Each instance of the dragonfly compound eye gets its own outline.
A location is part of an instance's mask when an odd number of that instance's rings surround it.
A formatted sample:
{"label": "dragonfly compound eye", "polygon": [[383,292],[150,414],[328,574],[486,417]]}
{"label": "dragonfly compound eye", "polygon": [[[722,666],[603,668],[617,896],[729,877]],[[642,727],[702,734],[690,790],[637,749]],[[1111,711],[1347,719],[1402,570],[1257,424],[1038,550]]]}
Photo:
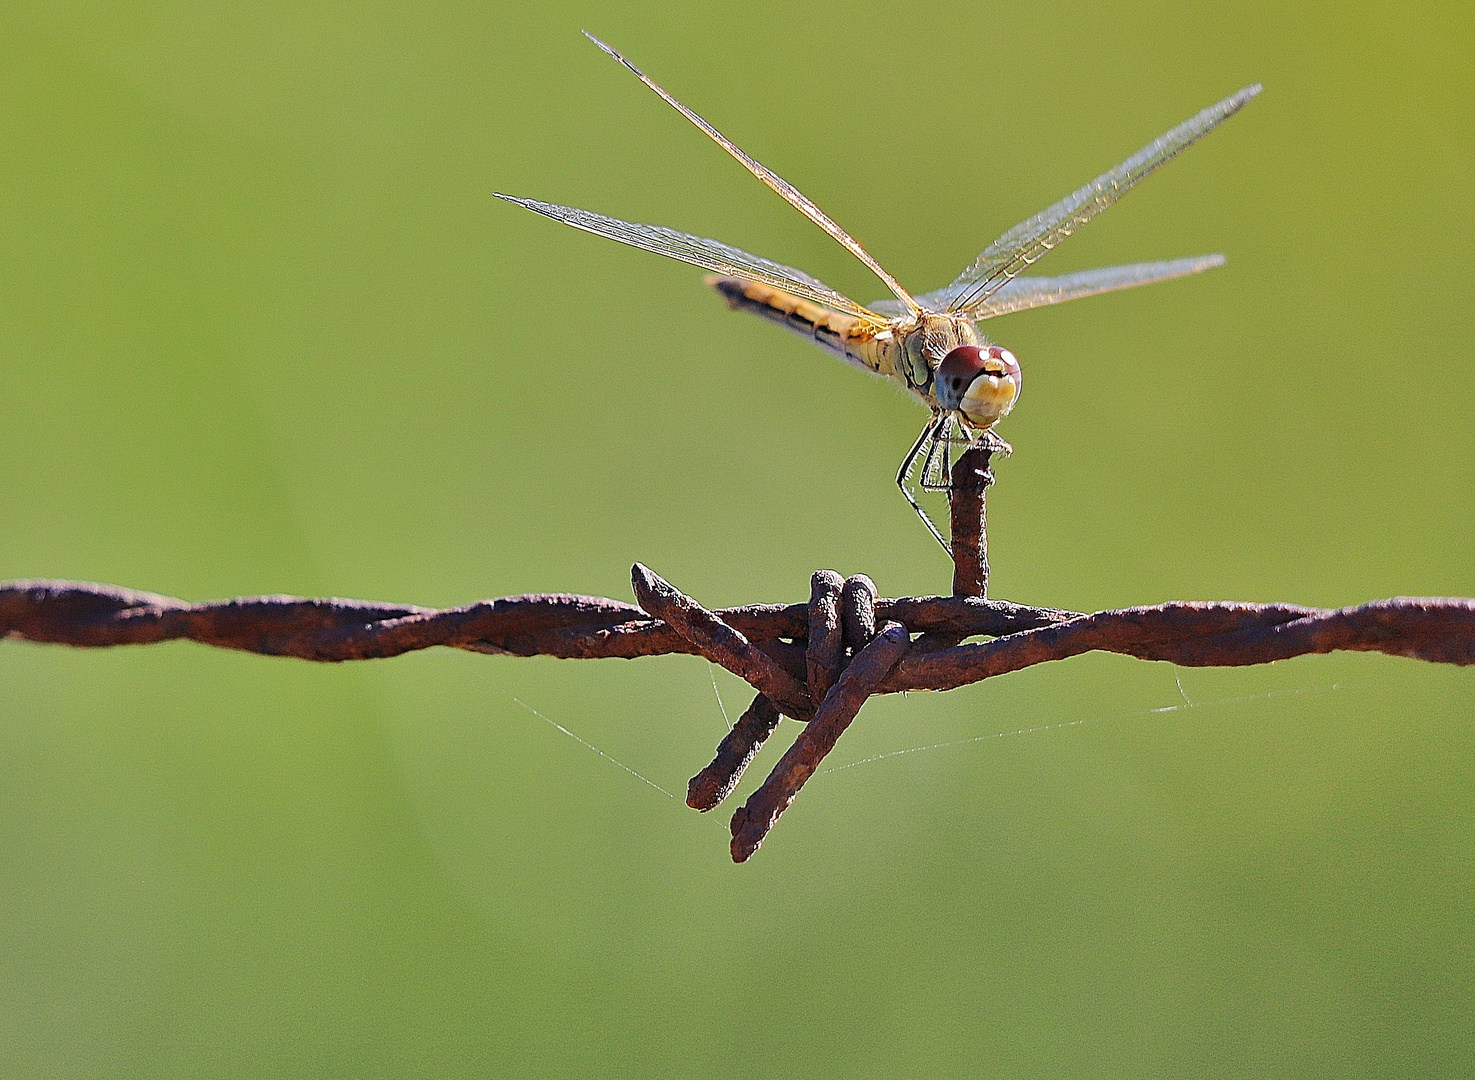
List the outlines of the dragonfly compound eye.
{"label": "dragonfly compound eye", "polygon": [[974,425],[987,428],[1012,410],[1022,387],[1022,375],[1017,361],[1010,351],[997,346],[962,346],[952,350],[937,368],[935,396],[942,408],[959,411]]}

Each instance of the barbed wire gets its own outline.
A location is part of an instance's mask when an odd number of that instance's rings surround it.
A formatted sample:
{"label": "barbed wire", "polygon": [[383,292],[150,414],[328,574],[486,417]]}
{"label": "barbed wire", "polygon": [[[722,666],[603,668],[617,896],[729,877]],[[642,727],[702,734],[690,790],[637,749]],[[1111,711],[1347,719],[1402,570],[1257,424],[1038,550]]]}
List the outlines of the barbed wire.
{"label": "barbed wire", "polygon": [[728,796],[783,714],[808,724],[765,782],[733,816],[732,856],[739,863],[750,857],[871,694],[949,690],[1038,664],[1099,650],[1187,666],[1241,666],[1336,650],[1373,651],[1438,663],[1475,664],[1475,600],[1463,598],[1392,598],[1339,609],[1227,602],[1175,602],[1086,614],[985,599],[987,567],[983,493],[992,479],[987,446],[965,452],[953,468],[954,595],[884,599],[864,574],[845,579],[829,570],[814,573],[807,604],[763,604],[710,611],[640,563],[631,570],[637,606],[608,598],[556,593],[519,595],[447,609],[351,600],[269,596],[200,603],[108,585],[72,581],[28,580],[0,584],[0,637],[82,647],[107,647],[185,639],[217,647],[322,662],[379,659],[437,646],[504,655],[573,658],[628,658],[677,653],[701,655],[746,680],[757,691],[753,702],[723,740],[712,763],[690,780],[687,803],[706,812]]}

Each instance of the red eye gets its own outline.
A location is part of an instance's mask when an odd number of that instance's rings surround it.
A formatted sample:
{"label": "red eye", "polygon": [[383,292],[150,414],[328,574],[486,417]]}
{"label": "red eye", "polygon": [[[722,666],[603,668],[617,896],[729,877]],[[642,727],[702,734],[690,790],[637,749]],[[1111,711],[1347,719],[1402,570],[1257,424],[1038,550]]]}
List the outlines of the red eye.
{"label": "red eye", "polygon": [[961,346],[948,353],[939,366],[937,373],[939,382],[965,388],[977,375],[986,371],[992,374],[1011,375],[1017,386],[1021,381],[1021,372],[1016,359],[1009,351],[998,346]]}
{"label": "red eye", "polygon": [[939,366],[937,373],[938,378],[959,385],[955,380],[960,380],[962,386],[967,386],[983,369],[987,352],[975,346],[961,346],[948,353]]}

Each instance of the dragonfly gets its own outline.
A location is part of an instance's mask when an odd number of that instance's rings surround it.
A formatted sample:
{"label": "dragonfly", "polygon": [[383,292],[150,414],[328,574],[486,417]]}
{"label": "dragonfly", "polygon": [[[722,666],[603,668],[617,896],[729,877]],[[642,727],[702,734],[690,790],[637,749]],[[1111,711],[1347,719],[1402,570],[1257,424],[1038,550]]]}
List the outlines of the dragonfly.
{"label": "dragonfly", "polygon": [[1067,237],[1119,200],[1130,188],[1240,110],[1262,90],[1258,82],[1197,113],[1116,166],[1044,210],[1002,233],[947,286],[914,296],[817,205],[661,87],[620,52],[584,30],[584,36],[627,69],[759,179],[862,262],[890,291],[893,297],[861,305],[806,273],[717,241],[662,226],[633,223],[586,210],[500,193],[496,195],[566,225],[712,271],[706,279],[735,309],[751,312],[796,332],[855,366],[895,381],[930,410],[929,418],[902,463],[895,480],[905,498],[946,552],[952,549],[910,487],[920,460],[919,488],[951,495],[950,466],[952,447],[985,445],[1007,452],[1011,449],[992,429],[1014,408],[1022,388],[1022,372],[1014,353],[985,339],[979,322],[1019,311],[1181,277],[1223,265],[1226,257],[1214,254],[1094,269],[1057,276],[1033,276],[1024,272]]}

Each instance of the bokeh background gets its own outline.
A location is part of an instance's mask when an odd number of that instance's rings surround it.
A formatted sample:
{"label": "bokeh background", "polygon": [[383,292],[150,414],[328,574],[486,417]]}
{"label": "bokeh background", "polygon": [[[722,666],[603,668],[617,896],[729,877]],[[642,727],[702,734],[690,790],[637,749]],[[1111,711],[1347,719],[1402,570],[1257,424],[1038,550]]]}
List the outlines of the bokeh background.
{"label": "bokeh background", "polygon": [[[1460,3],[899,4],[66,3],[8,0],[0,25],[0,576],[94,579],[196,599],[282,591],[444,605],[538,589],[628,596],[628,565],[639,558],[711,605],[804,598],[813,568],[871,573],[887,596],[946,590],[949,568],[890,483],[923,417],[914,403],[770,326],[729,312],[693,270],[561,227],[491,198],[498,189],[696,231],[802,267],[864,301],[884,291],[859,266],[577,34],[597,31],[823,206],[913,288],[941,285],[991,239],[1222,95],[1263,79],[1263,97],[1050,257],[1042,272],[1223,250],[1229,266],[1199,278],[1010,317],[989,327],[1029,371],[990,505],[995,596],[1083,609],[1183,598],[1346,604],[1398,594],[1473,595],[1475,9]],[[0,1073],[7,1077],[649,1076],[1456,1077],[1475,1061],[1475,672],[1351,654],[1218,673],[1092,655],[953,693],[873,701],[836,751],[834,764],[947,743],[818,776],[749,866],[727,861],[727,808],[702,817],[559,733],[520,701],[675,794],[707,757],[745,694],[693,657],[577,663],[434,652],[341,668],[219,652],[188,644],[96,652],[0,645]]]}

